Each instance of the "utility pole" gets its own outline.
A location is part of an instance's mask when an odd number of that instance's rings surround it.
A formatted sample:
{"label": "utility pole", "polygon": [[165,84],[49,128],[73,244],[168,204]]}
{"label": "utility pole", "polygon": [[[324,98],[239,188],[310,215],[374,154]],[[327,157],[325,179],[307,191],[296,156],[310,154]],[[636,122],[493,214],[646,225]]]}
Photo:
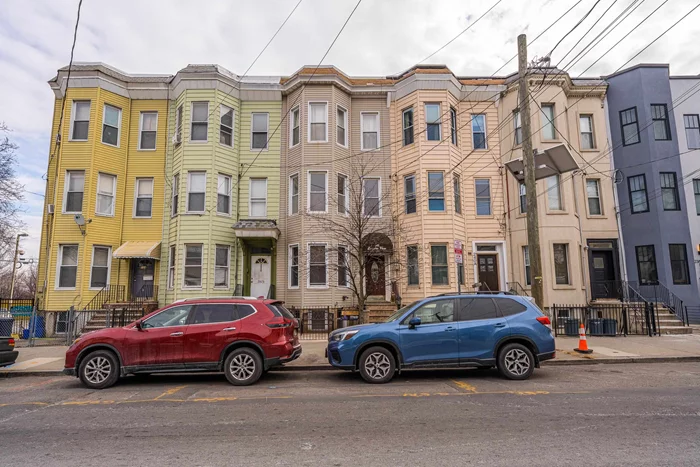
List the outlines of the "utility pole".
{"label": "utility pole", "polygon": [[544,307],[541,255],[540,248],[536,186],[534,152],[532,145],[532,132],[530,116],[527,51],[527,42],[525,34],[520,34],[518,38],[519,97],[519,112],[521,120],[522,138],[522,148],[526,194],[528,250],[531,274],[531,293],[536,303],[540,308]]}
{"label": "utility pole", "polygon": [[14,293],[16,272],[16,267],[18,262],[19,246],[20,238],[28,236],[26,233],[21,233],[16,236],[16,242],[12,272],[11,280],[10,301],[10,308],[12,305],[12,301],[14,297]]}

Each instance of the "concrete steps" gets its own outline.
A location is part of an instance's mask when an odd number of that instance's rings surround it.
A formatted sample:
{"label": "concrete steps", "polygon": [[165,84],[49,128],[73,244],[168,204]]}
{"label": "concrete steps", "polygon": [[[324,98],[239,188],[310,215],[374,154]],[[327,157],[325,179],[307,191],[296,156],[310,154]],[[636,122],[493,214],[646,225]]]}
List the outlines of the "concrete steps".
{"label": "concrete steps", "polygon": [[396,304],[394,303],[383,301],[376,301],[369,301],[365,304],[367,311],[367,322],[372,323],[384,322],[387,318],[397,310]]}

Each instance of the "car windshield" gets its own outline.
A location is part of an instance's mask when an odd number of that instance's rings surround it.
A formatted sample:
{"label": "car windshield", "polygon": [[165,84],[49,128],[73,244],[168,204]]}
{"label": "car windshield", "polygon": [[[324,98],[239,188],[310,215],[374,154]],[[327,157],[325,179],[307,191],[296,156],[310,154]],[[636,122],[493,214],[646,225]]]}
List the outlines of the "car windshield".
{"label": "car windshield", "polygon": [[385,322],[390,322],[395,321],[401,317],[407,310],[419,302],[415,301],[410,304],[403,307],[398,310],[386,319]]}

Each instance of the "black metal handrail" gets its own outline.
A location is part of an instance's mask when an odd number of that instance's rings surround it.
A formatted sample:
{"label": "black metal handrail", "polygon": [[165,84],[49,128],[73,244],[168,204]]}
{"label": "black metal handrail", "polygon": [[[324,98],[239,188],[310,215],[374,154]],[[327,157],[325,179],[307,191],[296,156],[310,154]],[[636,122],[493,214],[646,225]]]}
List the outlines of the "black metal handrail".
{"label": "black metal handrail", "polygon": [[115,303],[123,301],[125,296],[125,285],[110,285],[108,284],[101,289],[90,301],[83,309],[85,311],[94,311],[103,309],[106,303]]}
{"label": "black metal handrail", "polygon": [[158,286],[154,284],[144,284],[139,291],[131,296],[129,301],[130,305],[139,306],[148,301],[151,301],[156,299],[158,292]]}
{"label": "black metal handrail", "polygon": [[506,289],[511,292],[512,292],[517,295],[525,296],[529,296],[529,295],[522,285],[518,282],[507,282],[506,285]]}
{"label": "black metal handrail", "polygon": [[667,286],[660,282],[639,284],[637,288],[640,294],[645,297],[647,301],[652,302],[656,308],[657,316],[661,304],[677,317],[682,322],[684,326],[688,326],[689,322],[686,310],[681,299],[667,288]]}

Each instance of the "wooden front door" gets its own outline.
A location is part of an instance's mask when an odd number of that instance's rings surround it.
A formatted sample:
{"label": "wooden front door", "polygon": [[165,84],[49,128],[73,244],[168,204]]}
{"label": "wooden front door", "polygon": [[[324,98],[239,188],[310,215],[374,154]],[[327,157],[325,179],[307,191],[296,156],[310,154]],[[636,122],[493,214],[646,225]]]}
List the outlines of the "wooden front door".
{"label": "wooden front door", "polygon": [[365,283],[368,295],[376,295],[385,296],[386,285],[385,274],[385,264],[384,257],[380,256],[371,256],[367,258],[365,269]]}
{"label": "wooden front door", "polygon": [[496,291],[500,290],[499,283],[498,258],[497,255],[492,254],[488,255],[482,255],[477,255],[478,267],[478,279],[481,284],[480,286],[480,290],[485,291]]}

